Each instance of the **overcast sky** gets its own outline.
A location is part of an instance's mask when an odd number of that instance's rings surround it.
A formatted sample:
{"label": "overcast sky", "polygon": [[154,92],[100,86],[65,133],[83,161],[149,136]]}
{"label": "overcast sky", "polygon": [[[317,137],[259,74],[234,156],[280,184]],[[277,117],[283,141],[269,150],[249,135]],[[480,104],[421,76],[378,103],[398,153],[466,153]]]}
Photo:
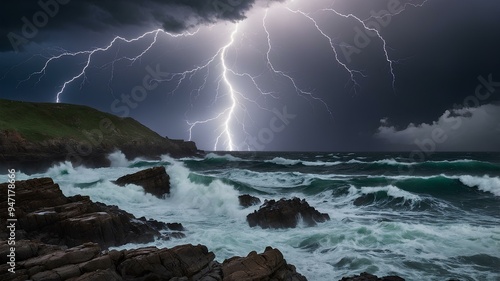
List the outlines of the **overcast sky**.
{"label": "overcast sky", "polygon": [[0,97],[14,100],[82,104],[124,117],[132,117],[164,136],[193,140],[204,150],[307,150],[311,151],[444,150],[500,150],[500,2],[491,0],[459,1],[437,0],[369,0],[306,0],[284,1],[258,0],[118,0],[42,0],[38,1],[10,1],[2,4],[0,15]]}

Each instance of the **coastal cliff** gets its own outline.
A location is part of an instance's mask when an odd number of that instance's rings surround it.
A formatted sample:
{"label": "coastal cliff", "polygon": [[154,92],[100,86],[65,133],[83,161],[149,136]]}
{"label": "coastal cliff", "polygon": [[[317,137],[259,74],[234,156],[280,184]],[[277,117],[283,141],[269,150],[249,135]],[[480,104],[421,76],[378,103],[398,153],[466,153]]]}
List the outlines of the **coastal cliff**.
{"label": "coastal cliff", "polygon": [[193,141],[172,140],[161,136],[135,120],[131,118],[122,118],[84,106],[66,104],[36,103],[4,100],[0,100],[0,168],[22,167],[25,171],[37,171],[42,170],[55,163],[63,161],[70,161],[77,166],[81,164],[91,167],[101,167],[110,165],[107,155],[117,150],[122,151],[129,160],[136,157],[155,158],[166,153],[174,157],[192,156],[200,153]]}

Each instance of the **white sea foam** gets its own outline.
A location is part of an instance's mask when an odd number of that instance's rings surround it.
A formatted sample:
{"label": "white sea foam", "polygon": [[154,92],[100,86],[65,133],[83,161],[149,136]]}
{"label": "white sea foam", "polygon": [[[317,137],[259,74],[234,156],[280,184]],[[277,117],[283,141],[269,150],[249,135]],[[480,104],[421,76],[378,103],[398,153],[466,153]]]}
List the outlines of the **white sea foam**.
{"label": "white sea foam", "polygon": [[302,160],[285,159],[287,158],[280,157],[276,157],[271,160],[267,160],[264,162],[271,163],[272,163],[280,165],[296,165],[302,162],[300,161]]}
{"label": "white sea foam", "polygon": [[291,166],[301,164],[307,166],[333,166],[342,164],[345,162],[337,161],[333,162],[315,161],[308,161],[292,159],[289,159],[281,157],[276,157],[271,160],[267,160],[264,162],[270,163],[274,163],[274,164]]}
{"label": "white sea foam", "polygon": [[393,166],[402,165],[411,165],[415,164],[413,163],[400,162],[394,159],[386,159],[371,161],[363,161],[355,159],[352,159],[348,161],[345,163],[352,164],[363,164],[367,165],[374,164],[384,164]]}
{"label": "white sea foam", "polygon": [[220,176],[249,185],[253,187],[283,188],[294,187],[304,185],[308,185],[312,182],[313,178],[303,174],[296,172],[257,172],[246,170],[235,169],[222,173]]}
{"label": "white sea foam", "polygon": [[281,165],[293,165],[302,164],[306,166],[334,166],[344,164],[362,164],[366,165],[377,164],[384,164],[393,166],[402,165],[406,165],[406,166],[419,164],[418,163],[402,162],[398,161],[394,159],[386,159],[371,161],[364,161],[356,159],[352,159],[347,161],[306,161],[294,159],[288,159],[280,157],[276,157],[272,160],[268,160],[265,162]]}
{"label": "white sea foam", "polygon": [[[144,216],[166,222],[181,222],[187,229],[187,237],[181,240],[159,241],[150,244],[159,247],[171,247],[181,244],[203,244],[216,254],[219,262],[234,255],[245,256],[251,251],[262,252],[266,246],[278,247],[289,262],[310,280],[321,281],[339,280],[344,276],[366,271],[382,276],[396,273],[408,280],[432,280],[456,278],[467,280],[496,280],[498,273],[497,269],[486,268],[460,261],[460,257],[482,254],[500,258],[498,251],[500,244],[500,220],[489,217],[486,225],[468,223],[463,220],[448,221],[436,216],[429,220],[421,220],[421,212],[389,209],[378,211],[353,206],[352,200],[363,194],[386,192],[389,197],[415,201],[425,198],[390,185],[378,187],[356,187],[351,185],[347,195],[340,195],[327,191],[312,195],[297,192],[266,195],[260,199],[278,199],[282,197],[298,196],[307,200],[311,206],[329,214],[332,220],[314,227],[282,230],[273,230],[249,227],[244,217],[258,207],[243,210],[238,205],[238,193],[233,187],[215,179],[209,184],[194,183],[188,178],[192,172],[180,162],[165,156],[159,164],[166,162],[173,164],[166,167],[171,179],[171,197],[160,199],[145,193],[141,187],[133,185],[117,186],[111,182],[123,175],[137,171],[142,168],[130,168],[130,161],[124,166],[96,169],[74,167],[69,163],[60,163],[45,172],[30,177],[51,176],[67,196],[79,194],[90,196],[92,200],[118,206],[138,217]],[[221,170],[221,178],[231,177],[236,181],[252,184],[292,186],[306,183],[311,179],[338,179],[354,177],[380,177],[375,175],[354,175],[310,174],[280,171],[270,172],[251,172],[247,170]],[[459,176],[439,175],[459,180],[465,184],[498,195],[498,177]],[[401,175],[388,177],[397,180],[420,178],[426,179],[438,176]],[[470,222],[480,214],[463,212]],[[93,183],[90,187],[78,188],[77,183]],[[121,248],[143,247],[146,245],[127,245]],[[417,270],[412,265],[422,268]]]}
{"label": "white sea foam", "polygon": [[395,198],[402,198],[406,200],[410,200],[414,202],[420,201],[421,197],[417,195],[403,190],[393,185],[386,185],[388,186],[372,187],[362,187],[361,189],[361,193],[364,194],[373,194],[379,192],[383,192],[387,193],[388,196]]}
{"label": "white sea foam", "polygon": [[314,161],[316,162],[310,161],[302,161],[302,164],[306,166],[334,166],[339,165],[344,163],[340,161],[330,162]]}
{"label": "white sea foam", "polygon": [[496,196],[500,196],[500,178],[498,177],[491,177],[487,175],[481,177],[466,175],[462,176],[459,176],[458,179],[464,184],[470,187],[476,187],[480,190],[485,192],[489,192],[495,195]]}
{"label": "white sea foam", "polygon": [[405,200],[411,201],[413,203],[421,201],[422,199],[420,196],[401,189],[393,185],[380,186],[368,187],[364,187],[358,188],[351,184],[349,188],[349,193],[347,197],[350,201],[356,198],[361,194],[365,195],[370,194],[375,194],[379,192],[384,192],[389,196],[395,198],[401,198]]}
{"label": "white sea foam", "polygon": [[205,157],[205,159],[224,159],[228,161],[246,161],[243,159],[239,158],[232,155],[228,154],[221,155],[213,153],[208,153]]}
{"label": "white sea foam", "polygon": [[182,208],[198,210],[200,214],[210,214],[230,216],[241,216],[238,197],[239,193],[231,186],[224,183],[219,180],[213,181],[208,185],[193,183],[189,178],[190,170],[181,163],[170,158],[171,165],[166,168],[170,176],[171,191],[172,195],[168,200],[171,204],[175,204]]}
{"label": "white sea foam", "polygon": [[126,167],[128,166],[130,162],[127,159],[125,155],[120,151],[118,150],[108,155],[108,159],[109,159],[111,163],[111,167]]}

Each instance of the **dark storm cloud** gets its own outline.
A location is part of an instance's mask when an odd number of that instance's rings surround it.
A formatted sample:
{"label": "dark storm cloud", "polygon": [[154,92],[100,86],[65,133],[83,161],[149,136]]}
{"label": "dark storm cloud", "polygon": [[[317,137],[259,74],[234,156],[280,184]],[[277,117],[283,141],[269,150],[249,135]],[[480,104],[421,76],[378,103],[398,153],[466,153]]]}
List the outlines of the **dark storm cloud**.
{"label": "dark storm cloud", "polygon": [[[29,41],[40,41],[41,37],[36,36],[38,32],[44,32],[56,30],[63,30],[69,27],[82,27],[103,32],[110,28],[117,28],[128,25],[139,26],[151,26],[160,27],[170,32],[178,33],[201,24],[214,23],[218,21],[237,21],[245,18],[245,14],[258,0],[147,0],[141,1],[127,0],[41,0],[39,1],[10,1],[2,3],[0,21],[0,51],[16,50]],[[282,0],[266,0],[262,2],[278,2]],[[13,45],[18,45],[18,48],[13,48]]]}
{"label": "dark storm cloud", "polygon": [[479,107],[454,109],[445,111],[437,120],[430,123],[415,124],[411,123],[405,128],[400,130],[395,127],[388,124],[389,121],[385,118],[381,120],[381,125],[375,135],[376,138],[383,140],[403,149],[418,148],[425,152],[431,152],[444,150],[453,151],[466,151],[483,150],[498,151],[500,140],[500,105],[488,104]]}
{"label": "dark storm cloud", "polygon": [[[279,0],[170,0],[117,0],[41,0],[60,2],[60,9],[28,44],[25,52],[14,53],[6,35],[9,31],[22,35],[23,17],[31,21],[36,13],[43,11],[37,1],[5,1],[0,10],[0,97],[28,101],[54,102],[56,93],[63,83],[83,68],[83,56],[53,61],[41,79],[36,75],[30,80],[21,82],[43,66],[47,57],[63,50],[87,50],[107,46],[116,34],[129,39],[156,28],[179,32],[200,24],[236,21],[248,17],[241,25],[233,46],[227,50],[228,64],[236,70],[256,75],[260,87],[281,96],[276,100],[260,98],[251,81],[232,75],[231,80],[246,97],[255,99],[267,108],[281,110],[285,104],[290,113],[298,116],[281,132],[273,135],[274,140],[265,146],[264,150],[330,150],[353,151],[376,150],[498,150],[500,110],[500,68],[500,35],[500,1],[483,0],[461,1],[428,0],[423,7],[409,7],[379,29],[387,44],[387,55],[394,60],[395,90],[391,86],[392,79],[383,50],[382,41],[366,32],[361,24],[352,18],[345,18],[330,12],[321,12],[322,8],[332,7],[346,14],[351,13],[363,19],[388,8],[395,0],[301,0],[289,1],[289,8],[303,10],[318,21],[319,26],[334,39],[340,60],[350,68],[363,71],[365,77],[357,76],[359,86],[355,95],[347,71],[335,59],[329,43],[310,20],[300,14],[290,12],[285,5],[273,5],[265,22],[273,47],[269,55],[275,67],[296,79],[297,85],[325,101],[332,110],[332,117],[317,100],[306,104],[289,82],[270,72],[265,60],[268,44],[259,5],[268,5]],[[76,80],[64,90],[62,102],[87,105],[115,114],[110,105],[123,94],[129,94],[145,75],[145,67],[160,64],[162,72],[183,71],[208,60],[230,41],[231,25],[220,24],[210,29],[202,29],[198,35],[179,40],[166,36],[140,60],[131,65],[126,61],[111,63],[118,56],[136,56],[153,41],[152,35],[134,44],[117,44],[107,52],[100,52],[94,56],[85,78]],[[221,66],[216,61],[209,71],[210,75],[206,89],[193,101],[191,93],[203,82],[205,71],[187,81],[175,94],[167,95],[176,85],[164,82],[135,108],[130,107],[130,115],[161,134],[174,138],[186,138],[189,127],[184,120],[195,121],[213,117],[219,106],[225,106],[225,95],[213,103]],[[241,116],[251,137],[259,137],[259,132],[269,132],[269,122],[274,116],[250,105],[248,117]],[[213,122],[194,130],[193,138],[201,148],[211,150],[220,124]],[[367,45],[351,55],[350,63],[340,48],[342,42],[355,47],[361,33],[368,39]],[[234,135],[243,138],[244,132],[235,123]],[[398,0],[402,3],[421,3],[425,0]]]}

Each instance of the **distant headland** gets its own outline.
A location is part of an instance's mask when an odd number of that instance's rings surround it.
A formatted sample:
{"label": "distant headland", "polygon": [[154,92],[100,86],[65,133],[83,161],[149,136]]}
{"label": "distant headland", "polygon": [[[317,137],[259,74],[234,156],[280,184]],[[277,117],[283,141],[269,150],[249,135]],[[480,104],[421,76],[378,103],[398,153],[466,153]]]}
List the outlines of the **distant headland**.
{"label": "distant headland", "polygon": [[28,172],[34,172],[46,169],[52,164],[63,161],[69,161],[76,165],[82,164],[88,167],[101,167],[110,165],[107,155],[117,150],[122,151],[129,160],[138,157],[155,159],[161,155],[168,154],[175,157],[193,156],[204,152],[197,149],[196,145],[193,141],[174,140],[161,136],[132,118],[122,118],[86,106],[67,104],[24,102],[0,99],[0,168],[4,168],[17,166]]}

